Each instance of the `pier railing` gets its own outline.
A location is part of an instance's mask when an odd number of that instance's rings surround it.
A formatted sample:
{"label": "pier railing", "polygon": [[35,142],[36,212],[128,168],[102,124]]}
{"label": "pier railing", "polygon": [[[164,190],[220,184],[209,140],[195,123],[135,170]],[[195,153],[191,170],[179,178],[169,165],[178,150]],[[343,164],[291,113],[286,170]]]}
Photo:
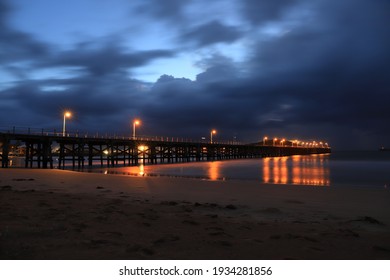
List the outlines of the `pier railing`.
{"label": "pier railing", "polygon": [[[161,136],[139,135],[135,137],[128,135],[113,133],[101,133],[97,132],[93,133],[89,132],[72,131],[68,131],[64,134],[58,131],[38,128],[22,127],[0,127],[0,133],[15,135],[27,135],[44,136],[74,138],[89,138],[100,139],[123,140],[152,141],[166,142],[181,143],[209,143],[210,141],[203,139],[197,139],[181,137],[167,136]],[[237,141],[220,141],[216,139],[212,143],[217,144],[246,145],[241,142]]]}

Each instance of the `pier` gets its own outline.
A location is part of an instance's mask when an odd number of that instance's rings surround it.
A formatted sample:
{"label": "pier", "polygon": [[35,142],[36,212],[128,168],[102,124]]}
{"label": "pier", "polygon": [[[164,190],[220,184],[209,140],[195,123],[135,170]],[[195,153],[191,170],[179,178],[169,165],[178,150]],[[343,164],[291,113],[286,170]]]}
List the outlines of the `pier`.
{"label": "pier", "polygon": [[[227,160],[299,155],[330,153],[331,148],[322,146],[300,146],[291,141],[286,141],[278,144],[274,143],[270,145],[265,141],[257,143],[245,144],[233,142],[222,143],[218,142],[195,141],[176,138],[154,137],[130,137],[108,136],[97,136],[81,135],[77,133],[72,135],[53,132],[35,132],[19,133],[15,131],[0,132],[0,152],[1,168],[13,167],[12,160],[16,158],[22,159],[22,167],[29,168],[68,168],[79,169],[96,166],[105,167],[128,166],[136,166],[141,162],[145,164],[159,164]],[[15,153],[16,146],[19,151]]]}

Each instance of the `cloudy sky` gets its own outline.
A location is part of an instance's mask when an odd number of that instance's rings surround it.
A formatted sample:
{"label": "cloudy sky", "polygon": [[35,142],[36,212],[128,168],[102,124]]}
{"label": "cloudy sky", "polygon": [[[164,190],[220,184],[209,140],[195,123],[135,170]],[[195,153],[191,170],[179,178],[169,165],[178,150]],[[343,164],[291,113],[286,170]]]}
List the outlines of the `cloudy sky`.
{"label": "cloudy sky", "polygon": [[67,123],[70,130],[131,135],[132,119],[140,118],[142,123],[138,130],[139,134],[181,137],[197,139],[208,135],[211,129],[218,129],[217,139],[230,140],[235,138],[244,142],[254,142],[265,136],[292,139],[312,139],[329,141],[335,149],[375,149],[382,145],[390,145],[390,0],[186,0],[66,0],[0,0],[0,129],[13,126],[61,130],[63,111],[69,108],[74,115]]}

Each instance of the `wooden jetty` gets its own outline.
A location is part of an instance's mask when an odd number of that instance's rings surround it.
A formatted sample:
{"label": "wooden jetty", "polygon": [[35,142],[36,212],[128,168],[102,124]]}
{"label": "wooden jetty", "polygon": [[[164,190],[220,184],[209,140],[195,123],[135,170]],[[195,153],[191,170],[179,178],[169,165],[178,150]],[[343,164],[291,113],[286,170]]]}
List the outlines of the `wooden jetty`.
{"label": "wooden jetty", "polygon": [[75,134],[63,136],[62,134],[45,132],[37,133],[17,133],[14,131],[0,132],[0,152],[1,168],[11,167],[11,161],[14,156],[12,151],[14,143],[23,148],[18,156],[23,158],[25,168],[63,168],[68,167],[76,169],[95,166],[107,167],[126,166],[135,166],[141,162],[145,164],[158,164],[226,160],[284,156],[330,153],[331,149],[327,147],[301,147],[287,142],[283,145],[264,145],[264,143],[245,144],[233,143],[208,143],[200,141],[181,140],[176,138],[142,138],[116,137],[101,137]]}

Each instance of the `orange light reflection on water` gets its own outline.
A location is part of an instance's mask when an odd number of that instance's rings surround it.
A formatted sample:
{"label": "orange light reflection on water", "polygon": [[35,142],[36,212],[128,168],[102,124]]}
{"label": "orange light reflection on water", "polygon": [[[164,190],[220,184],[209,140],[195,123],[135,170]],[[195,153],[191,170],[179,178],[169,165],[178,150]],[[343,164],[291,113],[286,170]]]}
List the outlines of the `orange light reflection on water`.
{"label": "orange light reflection on water", "polygon": [[285,184],[289,183],[288,182],[288,172],[287,161],[287,157],[283,157],[279,160],[281,160],[281,164],[280,173],[281,171],[280,178],[280,183]]}
{"label": "orange light reflection on water", "polygon": [[142,163],[137,167],[139,168],[138,175],[140,176],[144,176],[145,174],[145,167],[143,163]]}
{"label": "orange light reflection on water", "polygon": [[220,168],[221,162],[217,161],[213,162],[209,162],[208,171],[208,176],[210,179],[211,180],[219,180],[221,179],[220,172]]}
{"label": "orange light reflection on water", "polygon": [[270,183],[270,178],[271,180],[270,173],[270,165],[269,160],[270,162],[271,158],[264,158],[263,161],[264,161],[263,170],[263,181],[266,183]]}
{"label": "orange light reflection on water", "polygon": [[263,161],[263,179],[264,183],[285,184],[307,185],[324,186],[330,186],[330,179],[329,168],[327,164],[328,159],[327,155],[318,155],[304,156],[298,155],[296,156],[286,157],[264,158]]}

